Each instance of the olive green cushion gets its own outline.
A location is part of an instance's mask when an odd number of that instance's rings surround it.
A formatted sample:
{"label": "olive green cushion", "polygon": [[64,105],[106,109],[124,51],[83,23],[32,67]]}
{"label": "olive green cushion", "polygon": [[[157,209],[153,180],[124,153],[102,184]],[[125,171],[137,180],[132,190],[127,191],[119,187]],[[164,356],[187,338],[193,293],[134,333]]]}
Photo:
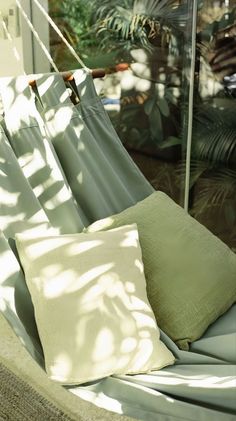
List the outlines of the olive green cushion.
{"label": "olive green cushion", "polygon": [[181,349],[188,349],[189,343],[201,337],[205,330],[236,301],[236,255],[219,239],[189,215],[163,192],[157,191],[144,200],[120,213],[111,217],[96,222],[85,230],[91,232],[113,228],[126,224],[137,223],[147,283],[147,294],[159,327],[169,335]]}

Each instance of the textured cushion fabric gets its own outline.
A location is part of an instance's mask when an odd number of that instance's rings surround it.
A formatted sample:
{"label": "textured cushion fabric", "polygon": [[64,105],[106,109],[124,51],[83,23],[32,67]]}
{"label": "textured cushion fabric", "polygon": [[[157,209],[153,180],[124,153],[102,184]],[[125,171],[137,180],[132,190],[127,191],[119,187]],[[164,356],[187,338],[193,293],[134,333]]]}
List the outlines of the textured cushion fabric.
{"label": "textured cushion fabric", "polygon": [[148,302],[137,228],[135,224],[106,232],[90,234],[73,234],[57,236],[53,235],[31,238],[22,234],[16,235],[16,244],[34,306],[37,325],[44,352],[46,371],[53,380],[66,384],[78,384],[101,378],[113,374],[131,374],[156,370],[174,362],[174,356],[159,339],[159,332],[154,315]]}
{"label": "textured cushion fabric", "polygon": [[190,342],[200,338],[208,326],[227,310],[236,301],[236,256],[224,243],[189,215],[163,192],[158,191],[136,205],[116,215],[96,222],[87,228],[87,232],[94,232],[127,224],[136,223],[138,227],[140,241],[147,284],[147,293],[149,301],[155,314],[158,326],[170,336],[180,348],[187,350]]}

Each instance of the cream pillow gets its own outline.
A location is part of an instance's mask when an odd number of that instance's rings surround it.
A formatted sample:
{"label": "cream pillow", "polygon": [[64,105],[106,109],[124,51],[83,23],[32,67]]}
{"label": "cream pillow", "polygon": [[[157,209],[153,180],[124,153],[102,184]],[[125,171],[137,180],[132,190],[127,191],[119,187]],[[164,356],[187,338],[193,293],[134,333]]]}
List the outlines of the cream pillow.
{"label": "cream pillow", "polygon": [[159,339],[159,331],[146,294],[146,285],[137,228],[135,224],[108,231],[88,234],[52,235],[42,236],[33,239],[21,234],[16,235],[16,244],[34,306],[37,326],[44,351],[46,370],[50,378],[64,384],[78,384],[98,379],[114,374],[131,374],[148,372],[174,363],[174,356]]}

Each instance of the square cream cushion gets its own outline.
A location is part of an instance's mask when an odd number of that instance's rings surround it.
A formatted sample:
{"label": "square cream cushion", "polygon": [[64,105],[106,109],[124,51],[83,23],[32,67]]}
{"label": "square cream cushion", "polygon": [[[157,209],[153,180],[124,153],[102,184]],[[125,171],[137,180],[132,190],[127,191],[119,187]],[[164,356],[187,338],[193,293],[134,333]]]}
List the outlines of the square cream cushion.
{"label": "square cream cushion", "polygon": [[147,294],[159,327],[182,349],[188,350],[190,343],[201,337],[210,324],[227,311],[236,300],[236,255],[218,238],[188,214],[163,192],[157,191],[142,201],[120,213],[96,222],[89,227],[86,232],[94,232],[114,228],[126,224],[137,223],[147,285]]}
{"label": "square cream cushion", "polygon": [[31,238],[23,234],[16,235],[16,245],[25,274],[26,282],[32,297],[37,325],[44,353],[46,370],[50,378],[63,384],[78,384],[102,378],[114,374],[126,374],[145,373],[174,363],[174,356],[159,339],[159,332],[154,315],[149,304],[146,293],[146,284],[136,224],[109,231],[89,234],[50,235]]}

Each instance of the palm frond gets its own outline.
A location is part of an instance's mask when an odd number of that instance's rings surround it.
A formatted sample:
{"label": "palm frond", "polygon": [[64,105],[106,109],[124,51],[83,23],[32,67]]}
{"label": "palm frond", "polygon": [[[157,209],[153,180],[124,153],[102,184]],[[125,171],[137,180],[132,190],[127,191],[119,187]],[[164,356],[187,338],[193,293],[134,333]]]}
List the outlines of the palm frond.
{"label": "palm frond", "polygon": [[135,0],[133,6],[133,12],[136,14],[147,14],[150,16],[158,16],[164,10],[162,9],[167,10],[167,8],[172,8],[176,7],[176,3],[178,3],[174,0]]}
{"label": "palm frond", "polygon": [[172,28],[176,27],[180,28],[183,24],[185,25],[187,21],[188,11],[186,8],[187,0],[183,0],[181,5],[175,0],[137,0],[133,1],[129,0],[123,0],[119,2],[119,6],[114,0],[109,1],[105,0],[102,5],[98,7],[95,1],[91,2],[94,4],[94,15],[93,20],[96,33],[104,35],[106,31],[109,33],[112,45],[112,40],[123,45],[127,42],[131,44],[132,47],[137,46],[141,46],[150,50],[153,48],[151,42],[160,35],[161,44],[170,43],[170,35]]}
{"label": "palm frond", "polygon": [[134,0],[133,13],[136,14],[145,14],[151,17],[161,21],[168,25],[172,27],[178,27],[185,26],[189,18],[188,2],[185,0],[183,0],[180,5],[179,2],[175,0]]}
{"label": "palm frond", "polygon": [[214,107],[207,104],[200,107],[195,114],[193,128],[193,142],[192,153],[194,158],[207,161],[216,164],[222,163],[227,166],[235,164],[236,154],[236,121],[235,117],[236,107],[233,103],[231,108]]}
{"label": "palm frond", "polygon": [[[191,160],[190,175],[190,189],[193,187],[198,180],[204,173],[208,168],[209,170],[209,166],[206,162],[202,161],[198,161],[193,159]],[[181,161],[176,169],[175,173],[177,182],[180,186],[183,190],[185,186],[186,168],[186,163],[184,159],[183,161]]]}
{"label": "palm frond", "polygon": [[202,178],[199,183],[200,183],[200,190],[194,202],[194,205],[192,209],[192,213],[196,217],[203,213],[208,209],[212,209],[214,207],[222,208],[225,204],[228,199],[235,196],[236,188],[236,171],[230,170],[224,169],[226,170],[219,170],[216,174],[206,178]]}

